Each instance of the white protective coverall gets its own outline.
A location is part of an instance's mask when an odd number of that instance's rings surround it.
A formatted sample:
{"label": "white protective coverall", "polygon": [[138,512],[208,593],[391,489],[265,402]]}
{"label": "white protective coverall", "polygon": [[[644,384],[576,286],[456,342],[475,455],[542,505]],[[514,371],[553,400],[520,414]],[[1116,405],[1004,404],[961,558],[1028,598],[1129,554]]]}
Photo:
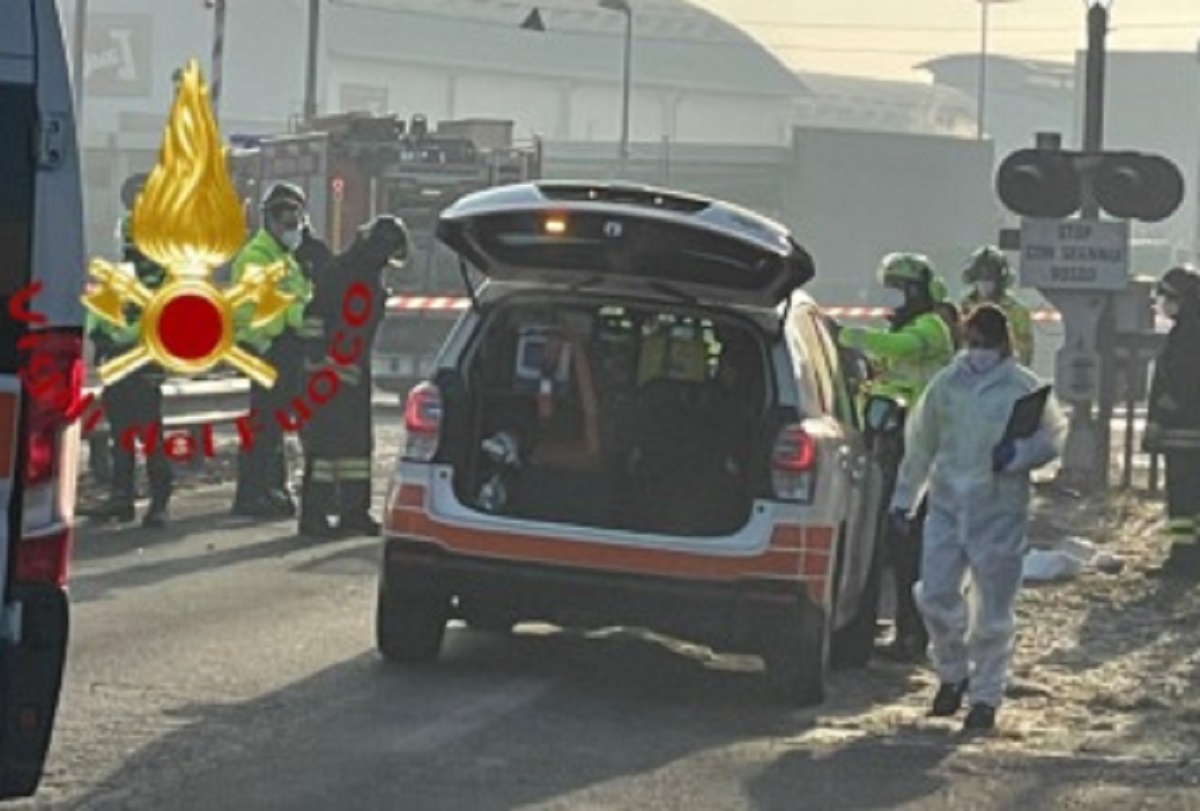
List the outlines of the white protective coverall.
{"label": "white protective coverall", "polygon": [[[930,634],[933,660],[942,684],[958,683],[969,677],[970,702],[998,707],[1005,691],[1015,634],[1015,603],[1021,580],[1029,515],[1030,471],[1054,460],[1060,453],[1067,425],[1053,396],[1049,399],[1039,431],[1029,438],[1017,440],[1015,457],[1002,472],[993,473],[993,449],[1001,441],[1014,401],[1044,385],[1033,372],[1009,358],[983,373],[972,370],[962,354],[935,377],[910,415],[906,429],[906,449],[891,507],[911,511],[923,490],[928,486],[928,511],[923,538],[922,579],[913,590]],[[967,571],[972,575],[973,622],[969,622],[964,590]]]}

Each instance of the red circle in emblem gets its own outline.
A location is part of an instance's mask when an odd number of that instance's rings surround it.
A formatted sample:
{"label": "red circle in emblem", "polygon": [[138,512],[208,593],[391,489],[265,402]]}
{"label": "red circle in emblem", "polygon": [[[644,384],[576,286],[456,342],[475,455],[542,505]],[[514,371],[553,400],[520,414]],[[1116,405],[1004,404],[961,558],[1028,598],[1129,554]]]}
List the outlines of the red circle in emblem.
{"label": "red circle in emblem", "polygon": [[163,306],[158,325],[158,330],[163,349],[171,356],[184,361],[199,361],[210,357],[219,348],[224,332],[224,324],[221,311],[211,300],[199,295],[185,294],[173,298]]}

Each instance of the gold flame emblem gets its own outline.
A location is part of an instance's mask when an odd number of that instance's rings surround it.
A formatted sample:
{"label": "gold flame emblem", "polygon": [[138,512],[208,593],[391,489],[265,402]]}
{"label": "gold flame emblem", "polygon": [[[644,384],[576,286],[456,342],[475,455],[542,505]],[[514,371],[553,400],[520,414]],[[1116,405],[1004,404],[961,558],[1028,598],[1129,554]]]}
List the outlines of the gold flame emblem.
{"label": "gold flame emblem", "polygon": [[132,240],[140,252],[166,270],[166,280],[156,291],[142,284],[132,263],[114,264],[95,258],[88,269],[96,284],[83,297],[84,306],[99,318],[120,328],[129,328],[126,310],[131,303],[142,310],[137,346],[100,366],[99,373],[104,384],[112,384],[152,361],[175,374],[193,376],[226,362],[262,386],[273,386],[276,376],[274,367],[236,345],[234,312],[252,308],[248,323],[255,328],[271,321],[290,305],[292,297],[276,290],[288,269],[282,261],[268,266],[248,266],[237,284],[224,291],[209,280],[214,270],[235,255],[246,238],[246,220],[228,171],[226,148],[222,145],[206,87],[195,59],[183,71],[165,130],[160,157],[135,204],[130,223]]}

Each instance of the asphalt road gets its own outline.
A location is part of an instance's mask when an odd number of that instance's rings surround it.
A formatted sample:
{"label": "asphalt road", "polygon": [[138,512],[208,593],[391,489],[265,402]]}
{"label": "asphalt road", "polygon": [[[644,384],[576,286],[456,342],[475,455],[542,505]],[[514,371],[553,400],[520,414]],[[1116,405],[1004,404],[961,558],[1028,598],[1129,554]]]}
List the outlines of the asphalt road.
{"label": "asphalt road", "polygon": [[46,778],[39,797],[13,806],[82,809],[403,809],[871,809],[1200,808],[1197,774],[1166,762],[1002,753],[960,738],[954,726],[923,721],[916,714],[885,735],[845,723],[869,703],[898,703],[926,687],[902,671],[886,667],[835,676],[830,702],[819,711],[795,711],[772,704],[763,689],[755,660],[721,658],[669,641],[618,631],[588,636],[533,625],[508,638],[454,629],[440,664],[406,671],[383,665],[373,652],[372,623],[378,540],[314,544],[295,538],[291,523],[252,524],[227,517],[228,488],[204,488],[180,494],[174,526],[162,531],[85,529],[79,540],[73,583],[74,619],[68,674]]}

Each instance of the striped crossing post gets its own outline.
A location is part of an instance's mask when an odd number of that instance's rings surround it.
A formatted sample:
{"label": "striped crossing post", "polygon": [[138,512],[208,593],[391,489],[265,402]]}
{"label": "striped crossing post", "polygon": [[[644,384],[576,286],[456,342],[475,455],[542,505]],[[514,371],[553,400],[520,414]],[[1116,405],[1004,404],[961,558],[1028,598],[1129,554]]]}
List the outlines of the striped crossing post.
{"label": "striped crossing post", "polygon": [[214,118],[219,120],[220,97],[222,88],[223,60],[225,36],[226,10],[226,0],[206,0],[206,5],[214,11],[214,22],[211,67],[210,88],[210,99]]}

